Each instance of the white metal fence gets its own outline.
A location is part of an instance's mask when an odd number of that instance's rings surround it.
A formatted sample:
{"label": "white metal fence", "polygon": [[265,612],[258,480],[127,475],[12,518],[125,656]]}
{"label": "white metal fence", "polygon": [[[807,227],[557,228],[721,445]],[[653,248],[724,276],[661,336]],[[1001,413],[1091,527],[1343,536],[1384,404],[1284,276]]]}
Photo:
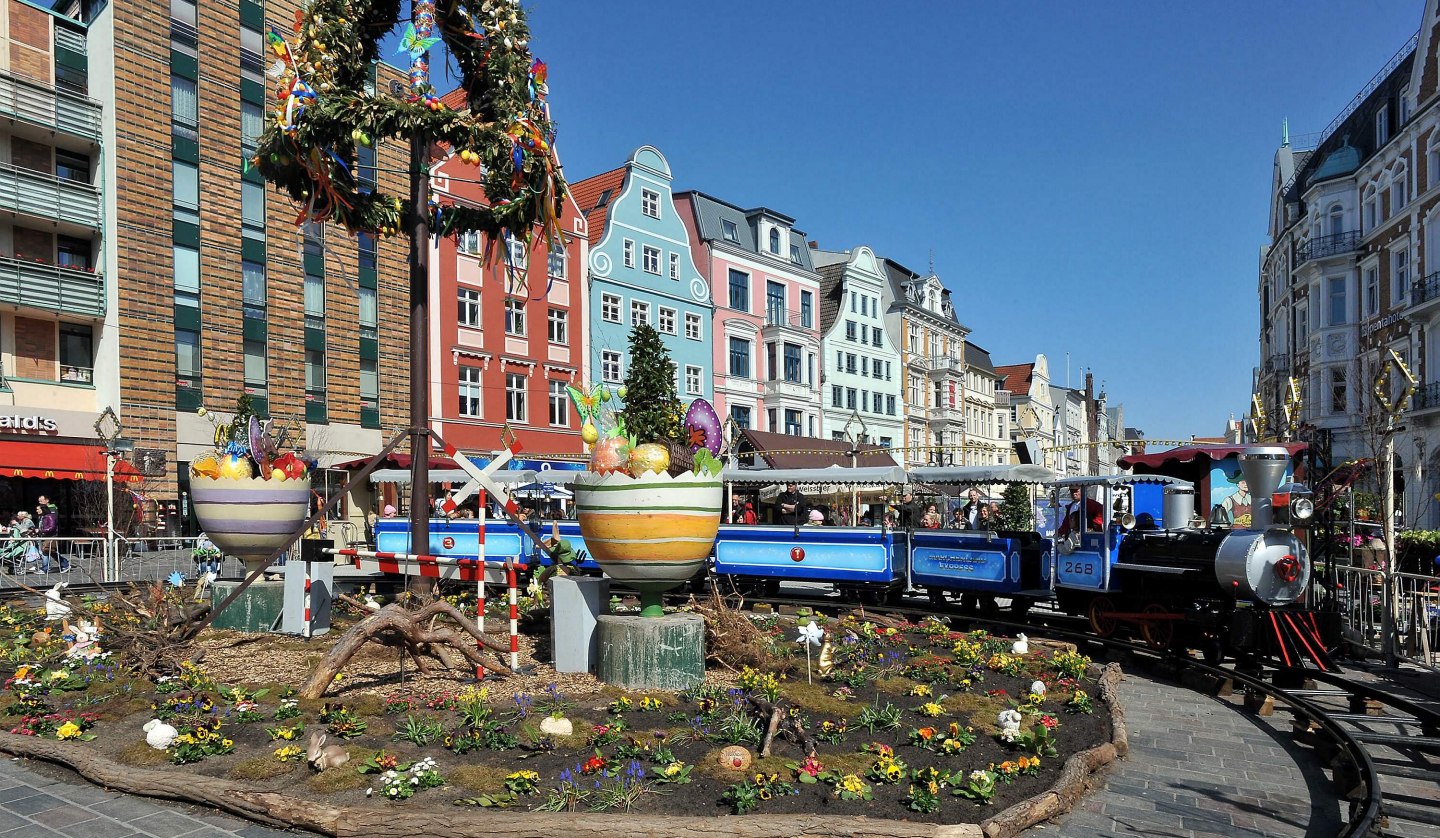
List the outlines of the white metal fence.
{"label": "white metal fence", "polygon": [[1347,639],[1379,654],[1387,653],[1386,629],[1393,625],[1394,651],[1396,655],[1420,666],[1440,670],[1440,579],[1415,574],[1397,573],[1387,575],[1385,571],[1343,566],[1336,569],[1337,593]]}
{"label": "white metal fence", "polygon": [[[117,538],[109,551],[103,538],[55,538],[48,543],[37,539],[0,539],[0,590],[17,588],[22,585],[34,588],[50,587],[61,580],[71,583],[110,582],[145,582],[167,580],[176,571],[188,580],[196,577],[199,566],[194,557],[196,537],[133,539]],[[245,572],[241,560],[226,556],[219,562],[219,577],[224,578],[242,578]],[[298,555],[299,542],[290,551]]]}

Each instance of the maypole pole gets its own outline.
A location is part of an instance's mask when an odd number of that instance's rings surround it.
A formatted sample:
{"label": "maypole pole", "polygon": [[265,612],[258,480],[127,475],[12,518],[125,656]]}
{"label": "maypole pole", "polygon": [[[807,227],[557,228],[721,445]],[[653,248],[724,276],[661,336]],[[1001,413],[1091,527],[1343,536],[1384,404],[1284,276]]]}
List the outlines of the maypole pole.
{"label": "maypole pole", "polygon": [[[409,222],[410,370],[411,499],[410,504],[411,553],[428,553],[430,505],[428,472],[429,442],[428,390],[429,336],[428,311],[429,295],[430,205],[428,140],[423,131],[417,131],[410,137],[410,161],[409,165],[411,210]],[[417,102],[433,95],[428,72],[429,50],[413,54],[409,71],[410,99]],[[414,42],[424,43],[433,37],[435,6],[430,0],[415,0],[413,7]]]}

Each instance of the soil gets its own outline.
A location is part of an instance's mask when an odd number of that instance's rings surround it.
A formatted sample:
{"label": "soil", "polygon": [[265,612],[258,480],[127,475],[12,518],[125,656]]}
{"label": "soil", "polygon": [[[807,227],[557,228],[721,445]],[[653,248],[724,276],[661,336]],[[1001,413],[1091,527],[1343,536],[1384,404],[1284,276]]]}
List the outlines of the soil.
{"label": "soil", "polygon": [[[506,725],[523,746],[502,752],[481,750],[458,756],[436,742],[423,748],[391,738],[407,717],[405,712],[384,713],[382,697],[424,700],[475,686],[463,669],[418,677],[407,662],[405,681],[394,650],[371,647],[357,656],[326,700],[345,703],[369,725],[366,734],[342,743],[351,754],[351,763],[317,774],[302,763],[279,763],[272,754],[283,742],[272,741],[265,728],[292,725],[297,721],[272,722],[278,690],[260,700],[265,722],[225,725],[223,733],[235,741],[236,752],[184,766],[168,766],[162,753],[144,746],[141,726],[152,717],[148,707],[137,702],[110,705],[88,746],[124,762],[229,778],[239,787],[288,793],[335,805],[449,807],[463,799],[503,793],[503,780],[510,772],[528,769],[540,774],[540,793],[515,801],[515,811],[539,805],[565,768],[574,772],[598,750],[585,741],[593,726],[618,717],[630,729],[624,734],[650,746],[689,728],[700,707],[674,694],[651,692],[666,705],[658,711],[609,712],[610,701],[626,695],[638,706],[642,693],[624,693],[585,675],[559,675],[543,664],[534,664],[526,676],[487,683],[496,719],[513,716],[516,692],[535,697],[552,683],[575,705],[568,715],[577,733],[550,751],[533,748],[522,729],[543,717],[537,710]],[[799,792],[763,801],[753,813],[818,813],[941,822],[978,822],[1053,785],[1067,756],[1111,739],[1110,716],[1090,677],[1081,685],[1094,699],[1094,715],[1064,713],[1061,705],[1071,694],[1058,685],[1043,653],[1031,652],[1019,677],[982,669],[984,680],[963,691],[956,687],[956,669],[932,685],[933,698],[908,694],[919,682],[897,675],[860,682],[845,701],[832,695],[842,684],[817,678],[807,685],[803,667],[780,683],[781,702],[797,704],[812,728],[824,719],[848,721],[849,729],[840,744],[821,743],[817,757],[826,768],[863,774],[875,758],[857,749],[873,741],[893,746],[896,757],[910,767],[966,772],[1020,757],[1020,752],[997,741],[995,716],[1040,676],[1053,686],[1041,709],[1060,720],[1054,737],[1060,756],[1042,759],[1038,776],[1017,776],[1011,784],[998,783],[992,804],[983,806],[941,790],[940,811],[926,815],[909,810],[904,802],[909,782],[888,785],[866,780],[873,788],[874,800],[839,801],[828,784],[799,785],[785,763],[799,763],[806,756],[798,745],[777,736],[772,755],[740,773],[720,768],[717,756],[724,742],[670,743],[674,757],[694,766],[689,785],[659,785],[632,805],[635,813],[712,816],[732,813],[721,799],[727,787],[761,772],[789,780]],[[206,671],[221,684],[298,685],[334,638],[297,639],[215,632],[204,637]],[[357,774],[356,768],[381,749],[405,762],[433,756],[448,784],[397,803],[382,801],[376,776]],[[974,728],[975,741],[960,754],[946,757],[905,743],[910,729],[929,726],[944,729],[952,720]],[[928,653],[946,662],[954,639],[906,632],[899,646],[911,656]],[[863,710],[888,703],[901,709],[902,722],[897,729],[868,732],[856,722]],[[420,708],[413,715],[438,719],[449,733],[461,728],[457,711]],[[327,729],[318,719],[322,701],[301,703],[307,733]],[[611,744],[598,749],[618,772],[628,765]],[[946,711],[938,718],[925,718],[916,711],[930,700],[940,702]],[[717,673],[709,680],[721,689],[735,686],[733,673]],[[734,697],[721,697],[722,707],[709,726],[715,731]],[[522,653],[533,649],[533,642],[522,636]],[[642,758],[648,775],[657,767]],[[375,798],[366,803],[366,789],[374,789]]]}

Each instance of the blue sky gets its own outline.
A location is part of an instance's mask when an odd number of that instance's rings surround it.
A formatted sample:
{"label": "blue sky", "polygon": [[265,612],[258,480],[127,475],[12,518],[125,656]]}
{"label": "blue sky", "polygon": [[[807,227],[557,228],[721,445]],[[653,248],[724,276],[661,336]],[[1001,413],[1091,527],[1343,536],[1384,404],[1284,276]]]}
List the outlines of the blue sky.
{"label": "blue sky", "polygon": [[1219,434],[1228,416],[1246,409],[1257,353],[1257,255],[1265,240],[1269,176],[1284,117],[1295,135],[1321,131],[1420,25],[1423,0],[1368,2],[1063,3],[896,2],[732,0],[721,5],[652,0],[528,1],[534,52],[549,64],[552,108],[566,176],[575,181],[621,164],[639,144],[656,145],[673,165],[677,189],[696,188],[743,206],[765,205],[790,215],[821,247],[843,249],[862,244],[920,271],[933,253],[936,271],[953,291],[960,318],[998,363],[1022,363],[1044,351],[1055,382],[1081,384],[1087,366],[1126,409],[1126,421],[1155,439]]}

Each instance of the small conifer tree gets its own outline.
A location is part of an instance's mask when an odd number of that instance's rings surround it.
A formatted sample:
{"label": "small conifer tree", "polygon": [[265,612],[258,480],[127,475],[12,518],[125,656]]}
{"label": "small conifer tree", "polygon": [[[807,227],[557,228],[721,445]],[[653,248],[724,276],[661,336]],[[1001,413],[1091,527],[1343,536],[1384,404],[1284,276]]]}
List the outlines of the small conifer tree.
{"label": "small conifer tree", "polygon": [[683,412],[676,388],[676,367],[656,330],[643,320],[635,326],[629,338],[629,366],[624,383],[625,389],[624,407],[621,412],[626,433],[638,443],[680,443]]}
{"label": "small conifer tree", "polygon": [[1027,486],[1019,484],[1011,484],[1003,492],[999,513],[999,529],[1009,531],[1027,531],[1033,529],[1033,509],[1031,505],[1030,491]]}

